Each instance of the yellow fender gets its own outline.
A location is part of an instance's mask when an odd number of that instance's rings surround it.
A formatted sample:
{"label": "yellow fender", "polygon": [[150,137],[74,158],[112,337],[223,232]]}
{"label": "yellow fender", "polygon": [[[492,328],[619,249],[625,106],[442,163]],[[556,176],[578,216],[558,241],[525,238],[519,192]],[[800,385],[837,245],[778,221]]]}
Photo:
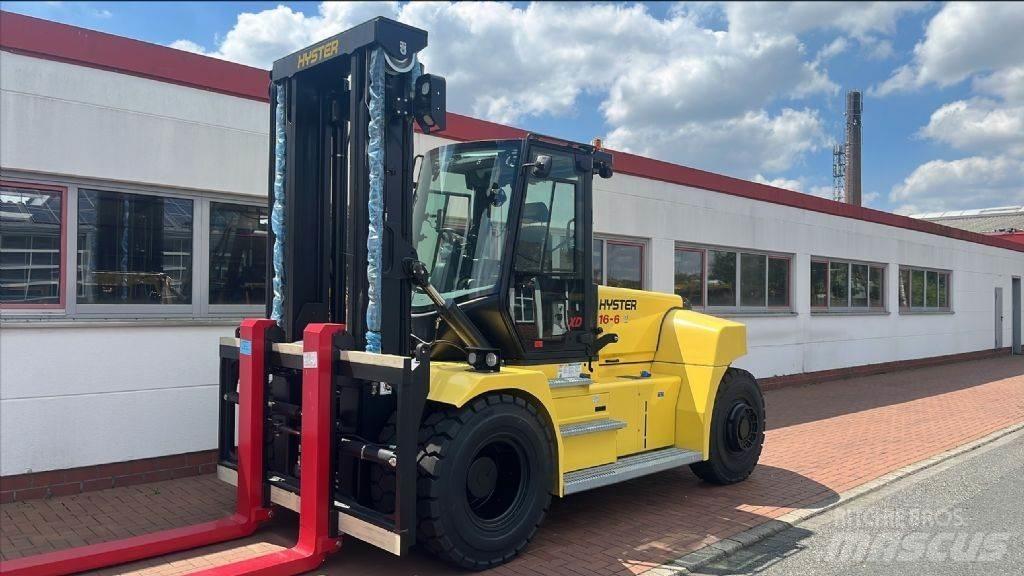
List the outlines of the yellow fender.
{"label": "yellow fender", "polygon": [[467,364],[448,362],[431,362],[431,380],[428,400],[460,408],[478,396],[494,392],[506,392],[530,398],[538,408],[544,411],[551,427],[552,434],[555,439],[558,459],[551,491],[556,495],[561,495],[561,485],[563,472],[561,464],[564,460],[563,443],[558,426],[549,384],[549,377],[541,367],[534,369],[527,367],[504,366],[499,372],[475,372]]}
{"label": "yellow fender", "polygon": [[676,412],[676,447],[701,451],[704,459],[709,458],[711,416],[719,384],[730,364],[736,359],[746,354],[746,328],[743,324],[687,310],[676,310],[667,314],[662,324],[653,369],[657,373],[671,373],[679,375],[682,379]]}

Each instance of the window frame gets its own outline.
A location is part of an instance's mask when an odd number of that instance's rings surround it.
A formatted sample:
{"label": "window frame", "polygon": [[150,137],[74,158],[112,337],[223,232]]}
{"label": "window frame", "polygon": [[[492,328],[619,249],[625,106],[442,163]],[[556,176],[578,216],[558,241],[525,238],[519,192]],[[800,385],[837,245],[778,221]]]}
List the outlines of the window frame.
{"label": "window frame", "polygon": [[[701,245],[677,242],[674,249],[702,252],[702,306],[693,306],[693,310],[711,313],[745,315],[766,315],[795,314],[793,306],[793,294],[795,267],[795,255],[788,253],[711,245]],[[735,253],[735,275],[734,306],[708,305],[709,258],[707,251]],[[764,288],[766,306],[740,306],[742,294],[741,284],[742,280],[742,254],[763,256],[765,260]],[[785,305],[768,305],[768,286],[771,269],[771,259],[787,260],[787,301]],[[674,276],[674,259],[673,261],[673,280]]]}
{"label": "window frame", "polygon": [[76,207],[81,198],[82,191],[105,192],[135,196],[145,196],[188,200],[192,203],[191,258],[191,289],[190,302],[186,304],[148,304],[84,303],[78,301],[78,284],[81,266],[78,262],[79,215],[76,209],[75,230],[75,256],[76,260],[74,284],[72,288],[75,295],[76,315],[82,317],[114,318],[159,316],[172,318],[177,317],[189,318],[197,316],[196,307],[200,286],[197,281],[200,277],[196,270],[198,263],[197,251],[204,240],[197,224],[197,208],[201,201],[199,197],[170,193],[164,194],[142,191],[120,189],[116,187],[100,185],[82,185],[76,191]]}
{"label": "window frame", "polygon": [[[812,315],[842,314],[863,314],[868,315],[889,313],[889,299],[886,294],[889,280],[889,267],[886,263],[840,258],[832,258],[821,256],[810,256],[809,271],[815,263],[826,265],[826,302],[824,306],[813,304],[813,298],[809,298],[811,303],[810,308]],[[846,285],[847,306],[832,306],[831,273],[833,264],[846,265],[847,287]],[[867,275],[865,279],[867,306],[852,306],[853,296],[853,269],[854,265],[867,267]],[[871,287],[872,269],[882,268],[882,283],[880,287],[882,302],[881,306],[872,306],[870,293]],[[809,274],[808,279],[808,287],[810,292],[813,276]]]}
{"label": "window frame", "polygon": [[691,247],[693,246],[675,245],[673,253],[673,293],[680,295],[675,290],[675,280],[676,276],[675,263],[675,255],[679,252],[689,252],[698,254],[700,258],[700,284],[701,306],[696,306],[690,305],[690,309],[697,310],[702,310],[706,305],[707,258],[706,249]]}
{"label": "window frame", "polygon": [[48,313],[63,312],[67,307],[68,296],[66,291],[68,275],[67,271],[68,249],[68,208],[69,198],[68,187],[55,184],[49,184],[30,182],[24,182],[0,177],[0,186],[30,190],[38,190],[50,192],[57,192],[60,196],[61,203],[59,245],[58,302],[53,304],[15,303],[0,303],[0,307],[4,312],[11,311],[19,311],[23,313],[31,313],[35,311]]}
{"label": "window frame", "polygon": [[[204,316],[215,317],[261,317],[266,314],[266,303],[256,304],[210,304],[210,246],[213,204],[230,204],[236,206],[256,207],[267,212],[268,239],[271,224],[270,219],[270,211],[266,203],[245,203],[211,198],[207,198],[203,203],[203,208],[200,214],[203,222],[205,249],[204,257],[205,261],[203,272],[204,286],[203,302],[206,308]],[[268,252],[266,256],[268,270],[272,265],[272,255],[268,247]],[[273,291],[272,282],[267,282],[264,293],[269,295]]]}
{"label": "window frame", "polygon": [[615,236],[595,233],[593,236],[593,241],[595,250],[598,242],[602,242],[601,277],[597,284],[601,286],[607,286],[607,275],[608,243],[624,246],[630,246],[639,247],[641,252],[640,259],[640,290],[647,290],[649,285],[647,276],[648,270],[646,261],[648,256],[648,241],[645,239]]}
{"label": "window frame", "polygon": [[[83,177],[46,175],[22,171],[4,170],[1,180],[8,186],[17,187],[62,190],[62,263],[63,267],[61,291],[62,307],[51,305],[47,308],[6,305],[0,306],[0,322],[100,322],[179,323],[234,324],[240,319],[251,316],[262,317],[266,314],[266,305],[209,305],[209,231],[211,203],[215,202],[267,209],[267,199],[261,195],[175,189],[142,184],[127,184]],[[186,199],[192,201],[192,246],[193,288],[191,304],[78,304],[77,299],[78,277],[78,205],[79,189]],[[67,223],[73,221],[75,225],[74,234]]]}
{"label": "window frame", "polygon": [[[900,284],[902,284],[902,274],[905,269],[908,273],[910,282],[908,300],[910,306],[903,306],[901,301],[898,306],[899,313],[908,315],[923,314],[950,314],[955,312],[953,304],[953,271],[946,269],[907,265],[900,264],[899,271]],[[945,301],[945,306],[928,306],[928,279],[930,274],[936,274],[936,285],[941,284],[940,280],[944,275]],[[924,281],[923,291],[924,301],[924,306],[915,306],[912,300],[912,289],[915,272],[923,273]],[[937,292],[936,303],[940,300]]]}

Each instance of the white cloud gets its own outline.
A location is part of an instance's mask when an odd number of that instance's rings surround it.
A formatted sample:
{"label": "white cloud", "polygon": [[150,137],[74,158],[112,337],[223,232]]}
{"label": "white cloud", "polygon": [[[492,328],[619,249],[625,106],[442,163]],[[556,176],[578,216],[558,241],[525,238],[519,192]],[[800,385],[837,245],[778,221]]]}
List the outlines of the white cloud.
{"label": "white cloud", "polygon": [[780,172],[793,167],[806,153],[819,149],[827,144],[824,127],[816,111],[784,109],[779,115],[771,116],[765,111],[748,112],[739,117],[705,122],[684,122],[672,125],[646,125],[639,128],[621,126],[610,132],[605,142],[610,148],[656,157],[708,170],[749,176],[753,172]]}
{"label": "white cloud", "polygon": [[319,5],[317,16],[309,16],[282,5],[259,12],[244,12],[239,14],[233,28],[226,33],[215,49],[209,50],[189,39],[176,40],[169,46],[226,60],[269,69],[273,61],[298,49],[377,16],[396,17],[398,6],[396,2],[324,2]]}
{"label": "white cloud", "polygon": [[756,110],[781,97],[797,98],[816,93],[835,94],[839,89],[815,64],[803,61],[802,47],[795,37],[767,38],[738,43],[729,38],[715,38],[699,48],[647,66],[636,66],[624,71],[612,84],[604,109],[607,120],[616,125],[660,125],[666,122],[691,118],[715,120],[735,117],[747,111]]}
{"label": "white cloud", "polygon": [[759,173],[751,179],[755,182],[793,191],[801,191],[804,187],[804,183],[802,179],[796,179],[780,177],[769,179]]}
{"label": "white cloud", "polygon": [[746,34],[756,34],[772,31],[777,33],[798,34],[814,29],[835,29],[859,39],[864,39],[878,34],[887,35],[894,33],[898,19],[905,14],[923,9],[925,5],[919,2],[735,2],[726,4],[725,11],[729,20],[731,30]]}
{"label": "white cloud", "polygon": [[836,56],[846,51],[849,47],[849,43],[845,37],[840,36],[836,38],[831,42],[822,48],[818,53],[815,59],[816,62],[823,62]]}
{"label": "white cloud", "polygon": [[[829,199],[833,199],[834,193],[832,185],[809,184],[805,178],[787,178],[781,177],[769,179],[761,174],[756,174],[752,179],[753,181],[777,187],[810,195]],[[879,198],[879,193],[867,193],[862,196],[863,205],[869,205]]]}
{"label": "white cloud", "polygon": [[1016,106],[1005,106],[992,100],[981,98],[974,98],[967,100],[959,100],[942,106],[931,115],[928,125],[921,129],[920,135],[944,143],[961,150],[996,153],[1003,152],[1024,155],[1024,105]]}
{"label": "white cloud", "polygon": [[[607,129],[607,143],[668,160],[747,176],[788,170],[825,143],[825,128],[816,110],[806,108],[805,97],[839,92],[825,67],[828,59],[848,49],[851,39],[863,47],[884,44],[902,15],[921,8],[920,4],[886,3],[704,4],[673,7],[664,18],[654,17],[643,4],[511,3],[322,3],[315,15],[307,16],[283,5],[256,13],[243,13],[218,44],[205,48],[188,39],[173,42],[173,47],[266,68],[277,58],[376,15],[389,16],[430,31],[430,47],[421,55],[429,70],[446,76],[450,110],[505,123],[517,123],[529,117],[589,114],[577,108],[582,95],[597,96]],[[816,54],[809,55],[799,36],[814,29],[840,34]]]}
{"label": "white cloud", "polygon": [[896,213],[904,214],[961,209],[967,209],[1019,204],[1024,204],[1024,159],[1002,155],[992,157],[974,156],[951,161],[933,160],[918,167],[890,192],[890,201],[897,205]]}
{"label": "white cloud", "polygon": [[966,153],[967,157],[952,160],[936,159],[920,165],[890,191],[889,199],[901,213],[989,207],[1024,202],[1024,33],[1024,11],[1019,3],[970,3],[952,2],[945,5],[928,23],[924,37],[915,47],[912,61],[900,67],[882,84],[872,89],[872,93],[879,96],[931,86],[945,87],[970,79],[974,96],[950,102],[936,109],[917,135]]}
{"label": "white cloud", "polygon": [[172,42],[167,46],[176,49],[203,55],[212,55],[207,50],[198,44],[190,40],[180,39]]}
{"label": "white cloud", "polygon": [[973,82],[973,89],[977,92],[986,93],[998,96],[1007,102],[1024,104],[1024,65],[1001,69],[989,75],[975,78]]}
{"label": "white cloud", "polygon": [[895,55],[895,50],[891,41],[882,39],[876,39],[874,40],[862,43],[864,47],[867,57],[873,60],[883,60],[891,58]]}
{"label": "white cloud", "polygon": [[881,96],[895,92],[909,90],[931,84],[943,87],[958,83],[975,74],[1024,63],[1024,10],[1017,2],[949,2],[928,23],[924,39],[915,46],[913,62],[897,69],[889,79],[872,89],[872,93]]}

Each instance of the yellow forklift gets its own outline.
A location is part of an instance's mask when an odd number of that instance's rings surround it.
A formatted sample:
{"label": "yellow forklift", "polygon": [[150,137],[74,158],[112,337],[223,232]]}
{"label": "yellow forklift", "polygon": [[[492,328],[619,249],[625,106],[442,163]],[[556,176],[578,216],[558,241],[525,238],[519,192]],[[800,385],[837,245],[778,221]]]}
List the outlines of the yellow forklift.
{"label": "yellow forklift", "polygon": [[271,70],[270,216],[267,319],[245,320],[235,336],[220,341],[220,478],[237,486],[240,505],[228,524],[208,525],[7,563],[5,574],[56,574],[85,570],[251,534],[279,506],[299,512],[299,542],[291,550],[208,570],[210,574],[291,574],[313,569],[349,535],[401,555],[414,545],[466,569],[485,569],[509,561],[525,548],[541,523],[552,499],[686,465],[707,482],[726,485],[746,479],[758,461],[764,436],[764,400],[753,376],[730,365],[747,351],[744,325],[685,309],[677,295],[601,286],[593,280],[593,178],[613,176],[613,156],[600,148],[544,136],[450,144],[414,157],[413,124],[426,134],[445,129],[445,79],[424,73],[415,55],[426,46],[426,32],[380,17],[281,59]]}

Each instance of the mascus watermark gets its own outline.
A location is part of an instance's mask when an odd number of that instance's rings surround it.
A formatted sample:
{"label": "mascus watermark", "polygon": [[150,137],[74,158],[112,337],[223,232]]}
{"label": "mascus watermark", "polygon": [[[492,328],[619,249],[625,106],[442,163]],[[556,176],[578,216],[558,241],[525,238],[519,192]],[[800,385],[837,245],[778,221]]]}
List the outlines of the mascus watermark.
{"label": "mascus watermark", "polygon": [[829,538],[827,545],[819,549],[820,561],[837,563],[952,562],[961,563],[994,562],[1004,558],[1014,533],[984,530],[971,530],[966,524],[962,511],[955,508],[933,510],[910,508],[895,509],[877,509],[841,512],[834,525],[841,530]]}

